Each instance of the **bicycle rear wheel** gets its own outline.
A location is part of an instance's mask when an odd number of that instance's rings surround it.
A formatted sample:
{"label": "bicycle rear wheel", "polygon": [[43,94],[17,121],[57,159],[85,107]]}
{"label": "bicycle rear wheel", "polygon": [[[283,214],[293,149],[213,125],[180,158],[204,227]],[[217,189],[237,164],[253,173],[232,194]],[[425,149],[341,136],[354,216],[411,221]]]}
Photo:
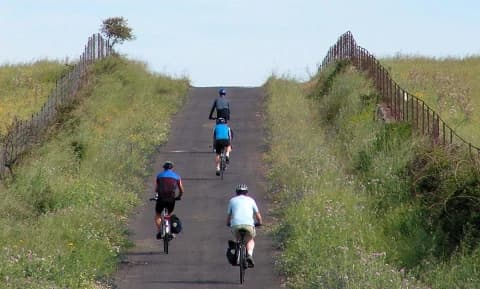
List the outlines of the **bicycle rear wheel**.
{"label": "bicycle rear wheel", "polygon": [[170,233],[168,229],[167,228],[168,224],[166,219],[168,214],[168,213],[165,208],[163,214],[162,227],[163,241],[164,253],[167,254],[168,254],[169,241],[170,241],[169,234]]}
{"label": "bicycle rear wheel", "polygon": [[239,248],[240,258],[239,266],[240,268],[240,284],[243,284],[245,280],[245,271],[247,267],[246,254],[246,248],[244,244],[241,244]]}
{"label": "bicycle rear wheel", "polygon": [[223,181],[224,172],[226,168],[226,159],[224,151],[223,150],[220,156],[220,172],[221,178]]}
{"label": "bicycle rear wheel", "polygon": [[164,251],[165,254],[168,254],[169,240],[169,236],[166,234],[165,234],[163,239]]}

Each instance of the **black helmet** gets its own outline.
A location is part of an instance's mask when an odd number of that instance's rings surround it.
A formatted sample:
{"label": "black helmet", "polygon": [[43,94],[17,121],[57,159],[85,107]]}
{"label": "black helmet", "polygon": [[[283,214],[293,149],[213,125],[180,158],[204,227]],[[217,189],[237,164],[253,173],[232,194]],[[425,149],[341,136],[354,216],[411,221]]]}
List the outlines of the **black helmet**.
{"label": "black helmet", "polygon": [[216,119],[216,123],[219,124],[225,124],[226,123],[226,119],[221,117],[220,117]]}
{"label": "black helmet", "polygon": [[224,88],[220,88],[222,89],[219,89],[218,93],[220,94],[218,95],[226,95],[226,90]]}
{"label": "black helmet", "polygon": [[163,165],[163,167],[165,170],[170,169],[174,168],[173,167],[173,162],[171,161],[166,161]]}
{"label": "black helmet", "polygon": [[236,193],[239,194],[244,194],[248,193],[248,186],[245,184],[238,184],[235,189]]}

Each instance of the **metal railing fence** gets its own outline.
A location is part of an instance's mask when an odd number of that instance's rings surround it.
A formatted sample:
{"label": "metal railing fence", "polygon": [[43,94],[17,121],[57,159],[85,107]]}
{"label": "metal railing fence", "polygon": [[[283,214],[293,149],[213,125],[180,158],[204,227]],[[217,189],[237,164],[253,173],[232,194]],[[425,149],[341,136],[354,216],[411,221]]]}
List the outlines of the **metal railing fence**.
{"label": "metal railing fence", "polygon": [[350,30],[339,37],[338,41],[330,48],[320,67],[320,71],[332,63],[339,60],[348,60],[358,69],[367,73],[373,80],[374,85],[381,97],[380,101],[388,106],[392,117],[397,121],[401,121],[410,122],[414,129],[424,135],[430,136],[434,144],[466,146],[470,153],[474,153],[480,158],[480,148],[467,141],[459,135],[441,119],[438,113],[437,113],[422,100],[418,98],[399,86],[391,77],[387,69],[382,66],[376,58],[365,49],[357,45]]}
{"label": "metal railing fence", "polygon": [[100,34],[95,34],[90,37],[78,62],[71,71],[57,80],[55,87],[40,111],[32,115],[30,119],[24,120],[15,119],[6,134],[1,137],[0,148],[0,178],[4,177],[6,172],[12,169],[13,164],[17,161],[20,156],[41,140],[43,134],[58,118],[63,109],[72,105],[78,96],[78,92],[88,81],[87,74],[89,65],[112,54],[113,51],[108,41],[103,38]]}

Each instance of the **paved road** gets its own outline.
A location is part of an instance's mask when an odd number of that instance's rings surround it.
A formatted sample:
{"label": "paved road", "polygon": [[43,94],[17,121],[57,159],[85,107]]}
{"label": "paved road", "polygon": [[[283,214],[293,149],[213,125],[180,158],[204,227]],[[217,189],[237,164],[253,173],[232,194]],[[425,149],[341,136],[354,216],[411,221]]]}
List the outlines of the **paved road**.
{"label": "paved road", "polygon": [[[232,118],[230,123],[235,135],[233,150],[231,154],[231,163],[222,181],[215,174],[214,155],[209,147],[212,141],[212,130],[215,122],[208,120],[209,109],[217,93],[217,88],[192,88],[186,105],[174,118],[168,143],[160,148],[160,152],[155,157],[155,169],[159,171],[164,160],[174,160],[176,171],[182,176],[186,193],[182,201],[178,202],[175,211],[182,220],[184,229],[170,244],[169,254],[164,254],[161,242],[155,239],[153,221],[154,204],[148,201],[138,209],[138,214],[132,217],[130,228],[135,246],[126,256],[115,279],[115,285],[122,289],[179,288],[209,288],[239,288],[239,269],[228,264],[225,255],[227,240],[232,238],[225,224],[227,201],[234,195],[233,190],[237,183],[247,183],[250,189],[250,195],[255,198],[266,222],[269,221],[266,201],[264,195],[264,182],[260,168],[262,155],[264,150],[261,114],[264,95],[261,88],[227,88],[232,110]],[[267,233],[260,228],[256,239],[255,260],[256,264],[255,268],[247,270],[246,281],[242,288],[280,288],[280,278],[274,271],[273,258],[274,252],[272,243]],[[155,170],[145,186],[145,199],[152,196]]]}

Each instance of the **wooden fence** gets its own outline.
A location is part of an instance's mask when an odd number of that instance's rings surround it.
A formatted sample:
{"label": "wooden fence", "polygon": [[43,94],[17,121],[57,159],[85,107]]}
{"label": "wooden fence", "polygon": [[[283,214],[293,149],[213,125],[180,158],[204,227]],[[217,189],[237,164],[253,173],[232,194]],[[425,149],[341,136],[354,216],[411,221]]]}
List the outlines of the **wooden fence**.
{"label": "wooden fence", "polygon": [[423,101],[402,88],[390,77],[388,70],[383,67],[376,58],[365,49],[357,45],[350,31],[348,31],[339,37],[338,41],[329,50],[322,63],[320,70],[324,69],[330,64],[338,60],[347,60],[351,63],[358,69],[366,72],[368,76],[372,78],[375,86],[381,97],[380,101],[387,106],[390,111],[390,115],[397,121],[401,121],[410,122],[413,128],[422,134],[430,136],[434,144],[466,146],[470,153],[473,153],[480,157],[480,148],[472,144],[461,137],[442,120],[438,114]]}
{"label": "wooden fence", "polygon": [[19,158],[24,153],[29,150],[32,146],[40,141],[48,127],[57,121],[62,109],[73,105],[80,89],[85,85],[88,80],[87,78],[88,66],[98,60],[109,56],[113,51],[109,43],[99,34],[94,34],[89,38],[84,50],[78,62],[69,73],[57,80],[55,87],[40,111],[36,113],[28,120],[21,120],[15,119],[6,134],[1,138],[0,147],[0,178],[4,178],[7,171],[11,171],[13,165]]}

